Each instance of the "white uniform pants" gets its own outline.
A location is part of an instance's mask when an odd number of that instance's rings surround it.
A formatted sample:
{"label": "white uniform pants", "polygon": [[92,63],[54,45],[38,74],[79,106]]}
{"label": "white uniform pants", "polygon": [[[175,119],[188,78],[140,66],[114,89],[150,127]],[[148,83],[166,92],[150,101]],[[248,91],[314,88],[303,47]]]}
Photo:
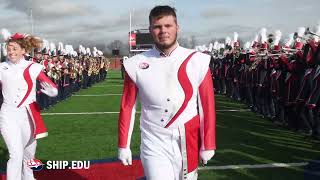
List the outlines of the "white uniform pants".
{"label": "white uniform pants", "polygon": [[190,173],[183,179],[182,163],[182,159],[180,143],[180,137],[178,129],[172,130],[167,129],[162,133],[150,131],[150,129],[147,131],[142,128],[141,139],[141,152],[140,156],[144,170],[145,175],[147,180],[183,180],[197,180],[197,171]]}
{"label": "white uniform pants", "polygon": [[34,180],[33,170],[26,166],[26,161],[34,158],[36,149],[36,141],[32,135],[33,130],[32,122],[25,107],[19,108],[7,106],[4,103],[0,112],[0,128],[1,134],[5,142],[9,152],[9,159],[7,163],[7,180]]}

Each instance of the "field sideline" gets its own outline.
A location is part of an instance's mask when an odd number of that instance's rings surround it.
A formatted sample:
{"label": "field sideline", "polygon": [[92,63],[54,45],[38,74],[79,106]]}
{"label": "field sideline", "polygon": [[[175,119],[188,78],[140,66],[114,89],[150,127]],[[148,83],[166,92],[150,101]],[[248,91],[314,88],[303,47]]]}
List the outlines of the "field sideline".
{"label": "field sideline", "polygon": [[[302,134],[297,134],[287,130],[274,124],[249,111],[245,105],[235,102],[220,95],[216,95],[217,121],[217,150],[213,160],[209,161],[208,166],[204,167],[200,166],[199,179],[232,180],[263,180],[278,179],[285,180],[320,179],[320,141],[318,141],[307,138]],[[90,160],[94,161],[115,160],[117,153],[117,121],[122,90],[122,82],[119,71],[110,71],[106,81],[99,83],[88,89],[83,89],[68,99],[50,108],[49,110],[42,112],[45,121],[49,131],[49,136],[38,141],[37,154],[37,158],[44,162],[48,160]],[[140,141],[139,128],[139,124],[136,120],[131,146],[134,156],[138,158]],[[4,173],[8,155],[4,143],[1,138],[0,143],[0,171]],[[137,113],[136,118],[138,119],[140,114]]]}

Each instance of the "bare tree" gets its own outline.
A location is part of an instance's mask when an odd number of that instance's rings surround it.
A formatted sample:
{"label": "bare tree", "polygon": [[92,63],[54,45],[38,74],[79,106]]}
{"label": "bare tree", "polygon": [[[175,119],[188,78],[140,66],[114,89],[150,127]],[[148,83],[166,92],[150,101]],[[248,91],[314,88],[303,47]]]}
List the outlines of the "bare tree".
{"label": "bare tree", "polygon": [[184,47],[193,49],[197,45],[196,38],[193,34],[191,37],[179,37],[178,39],[179,45],[183,46]]}
{"label": "bare tree", "polygon": [[128,53],[128,45],[124,43],[120,40],[115,40],[113,41],[106,45],[106,46],[105,50],[107,54],[112,54],[112,50],[119,50],[120,55],[127,55]]}
{"label": "bare tree", "polygon": [[190,45],[191,47],[189,48],[195,48],[195,47],[197,44],[195,35],[192,35],[190,41]]}
{"label": "bare tree", "polygon": [[107,45],[107,49],[108,48],[112,50],[115,49],[120,49],[120,47],[124,45],[123,44],[120,40],[115,40],[113,41]]}
{"label": "bare tree", "polygon": [[178,39],[179,45],[183,47],[190,48],[190,45],[188,39],[183,37],[179,37]]}

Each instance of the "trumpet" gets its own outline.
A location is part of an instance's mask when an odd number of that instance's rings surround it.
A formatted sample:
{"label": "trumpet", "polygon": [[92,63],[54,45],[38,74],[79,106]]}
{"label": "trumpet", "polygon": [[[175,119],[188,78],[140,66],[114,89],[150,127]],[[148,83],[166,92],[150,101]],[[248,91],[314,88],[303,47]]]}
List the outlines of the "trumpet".
{"label": "trumpet", "polygon": [[282,50],[286,52],[293,52],[294,53],[300,51],[299,49],[295,49],[282,47]]}
{"label": "trumpet", "polygon": [[296,31],[294,34],[293,39],[297,40],[295,39],[299,38],[304,41],[307,42],[311,41],[313,37],[311,36],[306,36],[308,35],[312,35],[317,37],[320,38],[320,35],[316,33],[311,31],[309,27],[308,27],[305,32],[304,34],[305,36],[300,37]]}
{"label": "trumpet", "polygon": [[257,60],[253,62],[251,66],[249,67],[249,71],[255,70],[262,60],[263,59],[257,59]]}
{"label": "trumpet", "polygon": [[249,55],[249,57],[260,57],[264,58],[271,57],[279,57],[283,55],[283,54],[290,55],[294,53],[289,53],[285,52],[287,53],[275,53],[261,54],[256,55],[258,56],[254,55]]}
{"label": "trumpet", "polygon": [[266,53],[258,53],[260,54],[249,55],[249,57],[265,57],[269,55]]}
{"label": "trumpet", "polygon": [[277,53],[271,54],[272,53],[268,54],[268,57],[279,57],[283,55],[285,53]]}
{"label": "trumpet", "polygon": [[93,65],[90,65],[88,71],[88,76],[92,76],[91,75],[93,71]]}
{"label": "trumpet", "polygon": [[72,72],[71,75],[71,79],[76,79],[77,77],[77,72]]}
{"label": "trumpet", "polygon": [[316,33],[311,31],[309,27],[308,27],[305,32],[305,35],[310,34],[314,36],[316,36],[320,38],[320,35]]}

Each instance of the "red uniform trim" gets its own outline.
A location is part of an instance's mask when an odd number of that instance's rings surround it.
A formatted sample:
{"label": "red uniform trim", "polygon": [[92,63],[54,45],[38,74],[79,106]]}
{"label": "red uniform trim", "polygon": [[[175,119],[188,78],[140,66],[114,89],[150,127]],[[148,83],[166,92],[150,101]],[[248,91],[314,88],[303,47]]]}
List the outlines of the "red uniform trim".
{"label": "red uniform trim", "polygon": [[45,82],[49,84],[55,88],[57,88],[56,84],[51,81],[46,75],[43,71],[41,71],[38,76],[37,79],[38,80],[41,82]]}
{"label": "red uniform trim", "polygon": [[185,130],[186,146],[188,170],[188,172],[192,172],[193,171],[198,167],[199,159],[200,139],[200,120],[198,115],[194,117],[186,123],[185,124]]}
{"label": "red uniform trim", "polygon": [[192,96],[193,92],[192,85],[187,75],[186,68],[188,63],[191,58],[196,52],[193,52],[186,58],[180,67],[178,71],[178,78],[179,82],[182,87],[184,91],[185,97],[184,101],[182,105],[177,112],[173,117],[168,123],[165,127],[166,128],[168,128],[180,115],[183,112]]}
{"label": "red uniform trim", "polygon": [[31,92],[33,85],[33,84],[29,71],[30,68],[33,63],[29,64],[31,65],[28,65],[26,69],[24,70],[23,75],[24,78],[27,83],[28,87],[27,92],[22,100],[17,107],[19,108],[24,102],[27,98]]}
{"label": "red uniform trim", "polygon": [[126,74],[125,75],[123,93],[123,95],[121,101],[121,105],[119,117],[118,126],[118,134],[119,132],[118,141],[118,147],[122,148],[126,148],[128,143],[128,137],[130,126],[131,120],[132,122],[131,116],[132,118],[132,111],[136,101],[138,89],[135,84],[130,77]]}
{"label": "red uniform trim", "polygon": [[199,94],[202,106],[203,112],[204,133],[204,137],[203,141],[205,150],[212,150],[216,149],[216,145],[215,134],[216,134],[215,129],[216,120],[215,111],[215,103],[213,85],[210,69],[209,69],[205,77],[199,87]]}
{"label": "red uniform trim", "polygon": [[35,102],[34,102],[30,104],[29,105],[30,110],[28,111],[31,118],[33,122],[34,128],[33,137],[36,139],[42,138],[47,136],[47,129],[43,120],[40,114],[40,109],[39,105]]}

